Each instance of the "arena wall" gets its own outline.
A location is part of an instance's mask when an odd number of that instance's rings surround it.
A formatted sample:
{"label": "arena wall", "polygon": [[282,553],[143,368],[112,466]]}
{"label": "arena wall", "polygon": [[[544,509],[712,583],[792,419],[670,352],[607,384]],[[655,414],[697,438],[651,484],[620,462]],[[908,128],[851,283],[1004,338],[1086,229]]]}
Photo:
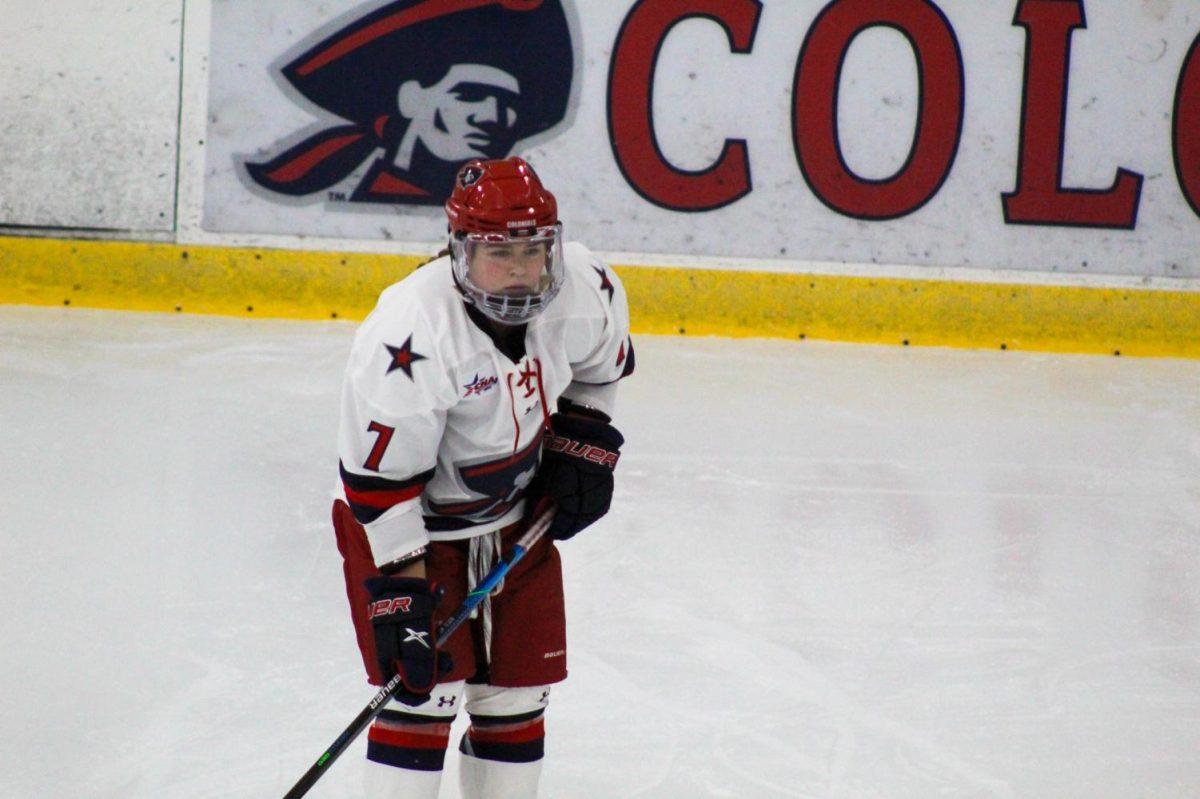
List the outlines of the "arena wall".
{"label": "arena wall", "polygon": [[[629,286],[636,331],[816,339],[1200,358],[1200,12],[1172,0],[1108,3],[1091,0],[888,0],[626,0],[605,4],[547,0],[380,2],[160,0],[117,8],[65,0],[50,10],[28,5],[12,13],[0,37],[9,57],[0,87],[0,302],[305,318],[360,319],[381,289],[437,250],[444,233],[435,170],[402,155],[421,118],[393,96],[397,85],[432,86],[439,76],[406,78],[412,61],[486,65],[513,74],[508,110],[511,150],[529,159],[558,196],[568,233],[606,255]],[[460,53],[424,26],[442,24],[477,43],[500,11],[540,19],[518,48],[510,40]]]}

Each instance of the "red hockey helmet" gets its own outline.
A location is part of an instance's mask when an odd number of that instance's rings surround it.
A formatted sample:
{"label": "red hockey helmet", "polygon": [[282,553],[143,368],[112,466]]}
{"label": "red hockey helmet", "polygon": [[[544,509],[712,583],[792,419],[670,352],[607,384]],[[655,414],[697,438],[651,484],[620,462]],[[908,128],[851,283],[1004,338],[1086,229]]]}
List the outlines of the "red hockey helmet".
{"label": "red hockey helmet", "polygon": [[558,222],[556,198],[543,185],[533,169],[521,158],[513,156],[506,159],[490,160],[475,159],[465,164],[459,170],[452,193],[445,206],[452,233],[503,233],[514,235],[531,227],[553,226]]}
{"label": "red hockey helmet", "polygon": [[[554,195],[545,188],[531,166],[516,156],[505,159],[468,161],[459,171],[452,194],[445,205],[450,231],[450,245],[454,276],[465,298],[493,321],[511,325],[528,322],[545,308],[561,288],[564,277],[561,228]],[[520,283],[508,283],[499,273],[510,267],[514,277],[522,268],[528,272],[533,261],[538,274],[525,276]]]}

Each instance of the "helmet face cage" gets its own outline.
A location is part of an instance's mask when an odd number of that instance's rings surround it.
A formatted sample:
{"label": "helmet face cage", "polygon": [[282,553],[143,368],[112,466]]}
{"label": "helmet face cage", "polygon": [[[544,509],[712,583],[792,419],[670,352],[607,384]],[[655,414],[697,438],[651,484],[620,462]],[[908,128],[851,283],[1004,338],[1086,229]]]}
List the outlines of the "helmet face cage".
{"label": "helmet face cage", "polygon": [[[466,299],[491,320],[506,325],[518,325],[530,321],[545,309],[561,288],[565,274],[562,243],[561,222],[516,233],[458,233],[451,236],[450,245],[453,274]],[[545,245],[545,260],[536,290],[510,293],[496,293],[485,290],[471,277],[471,264],[480,249],[490,244],[522,245],[536,243]]]}

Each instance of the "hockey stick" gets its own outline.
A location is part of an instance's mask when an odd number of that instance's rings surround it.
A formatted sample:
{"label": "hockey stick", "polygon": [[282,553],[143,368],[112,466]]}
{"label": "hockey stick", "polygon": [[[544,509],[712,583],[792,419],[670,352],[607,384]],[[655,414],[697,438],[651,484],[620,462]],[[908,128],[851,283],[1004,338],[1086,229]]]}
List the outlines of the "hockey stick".
{"label": "hockey stick", "polygon": [[[554,512],[552,507],[536,519],[514,546],[508,560],[501,560],[469,594],[454,614],[439,625],[436,638],[437,646],[443,645],[455,631],[459,627],[544,534],[553,519]],[[298,799],[306,794],[332,764],[381,711],[401,683],[400,675],[394,675],[381,689],[287,793],[283,799]]]}

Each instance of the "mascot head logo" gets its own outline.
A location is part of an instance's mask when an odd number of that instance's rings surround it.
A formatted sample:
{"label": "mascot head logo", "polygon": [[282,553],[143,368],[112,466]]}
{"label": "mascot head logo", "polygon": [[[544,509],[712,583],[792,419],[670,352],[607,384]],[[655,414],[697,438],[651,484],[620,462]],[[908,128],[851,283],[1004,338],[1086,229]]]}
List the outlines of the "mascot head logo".
{"label": "mascot head logo", "polygon": [[283,66],[280,74],[303,98],[347,122],[304,133],[270,160],[245,163],[246,174],[258,185],[276,193],[299,197],[326,191],[366,166],[349,197],[350,201],[440,205],[450,193],[458,167],[472,158],[505,158],[518,141],[547,131],[565,119],[574,70],[573,47],[561,0],[396,0],[343,27]]}

